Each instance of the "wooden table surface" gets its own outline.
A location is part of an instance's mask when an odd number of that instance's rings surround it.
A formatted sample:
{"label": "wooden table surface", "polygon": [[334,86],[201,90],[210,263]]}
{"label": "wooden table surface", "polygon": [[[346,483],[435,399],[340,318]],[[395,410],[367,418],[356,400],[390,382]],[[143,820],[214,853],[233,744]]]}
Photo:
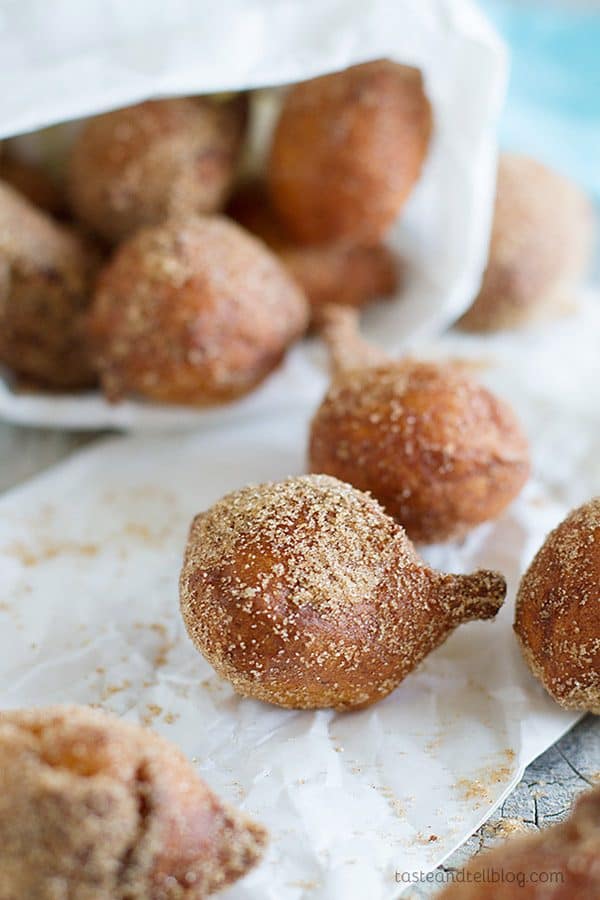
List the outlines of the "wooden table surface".
{"label": "wooden table surface", "polygon": [[[529,766],[522,780],[500,808],[440,869],[449,869],[463,865],[469,857],[494,843],[510,831],[542,828],[563,819],[567,814],[575,796],[600,780],[600,717],[587,716],[556,744]],[[96,434],[22,428],[0,423],[0,491],[4,491],[57,462],[76,449],[95,439]],[[417,898],[431,897],[439,888],[422,886],[412,890],[403,897]]]}

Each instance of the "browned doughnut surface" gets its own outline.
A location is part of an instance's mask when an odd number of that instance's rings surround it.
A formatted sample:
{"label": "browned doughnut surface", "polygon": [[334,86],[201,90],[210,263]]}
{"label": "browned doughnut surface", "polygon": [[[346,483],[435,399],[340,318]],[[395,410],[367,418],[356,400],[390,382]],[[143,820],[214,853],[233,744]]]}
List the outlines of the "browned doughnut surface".
{"label": "browned doughnut surface", "polygon": [[600,714],[600,496],[575,510],[548,536],[522,579],[517,597],[515,628],[529,666],[555,700],[564,707],[585,710]]}
{"label": "browned doughnut surface", "polygon": [[145,729],[88,707],[59,706],[0,713],[0,897],[13,900],[198,900],[238,879],[260,859],[266,840],[264,829],[220,801],[196,774],[188,761],[174,745]]}
{"label": "browned doughnut surface", "polygon": [[96,253],[78,236],[32,206],[12,188],[0,182],[0,360],[17,374],[48,388],[69,389],[89,386],[95,381],[83,335],[82,318],[90,302],[98,259]]}
{"label": "browned doughnut surface", "polygon": [[308,310],[305,298],[279,261],[263,244],[226,219],[191,216],[141,230],[121,246],[101,276],[89,319],[89,333],[103,389],[112,400],[131,394],[161,402],[200,405],[224,402],[250,391],[279,364],[289,344],[306,330]]}
{"label": "browned doughnut surface", "polygon": [[116,242],[129,235],[140,226],[158,223],[171,215],[185,213],[207,213],[218,211],[224,203],[232,180],[245,125],[246,103],[242,96],[230,102],[219,102],[206,98],[182,98],[151,101],[105,114],[87,122],[74,144],[69,168],[69,191],[74,212],[81,220],[108,240]]}
{"label": "browned doughnut surface", "polygon": [[467,866],[463,883],[453,883],[438,895],[438,900],[598,900],[600,893],[600,788],[595,788],[578,799],[569,820],[530,836],[511,838],[503,845],[480,855]]}
{"label": "browned doughnut surface", "polygon": [[442,540],[462,534],[482,522],[497,517],[521,489],[529,474],[528,445],[510,408],[475,381],[458,366],[409,361],[354,369],[337,375],[312,422],[309,446],[309,466],[312,472],[326,472],[369,492],[404,526],[412,539],[427,542]]}
{"label": "browned doughnut surface", "polygon": [[462,622],[493,617],[502,603],[506,588],[503,577],[488,571],[458,577],[435,572],[422,562],[401,527],[369,496],[329,476],[315,475],[248,487],[228,495],[193,521],[180,580],[181,611],[190,637],[219,674],[231,681],[237,693],[286,707],[299,708],[333,707],[340,709],[366,706],[384,697]]}
{"label": "browned doughnut surface", "polygon": [[431,129],[431,110],[423,89],[421,74],[418,70],[380,59],[298,84],[287,94],[274,135],[268,167],[269,186],[275,208],[293,235],[301,242],[318,243],[347,238],[369,243],[378,241],[396,218],[420,173],[427,150]]}
{"label": "browned doughnut surface", "polygon": [[304,291],[314,311],[330,304],[361,307],[376,299],[390,296],[396,291],[399,281],[399,264],[391,250],[383,242],[367,245],[344,241],[314,245],[301,245],[293,240],[272,209],[264,183],[260,181],[251,181],[240,186],[234,194],[227,211],[229,215],[268,244],[280,257]]}
{"label": "browned doughnut surface", "polygon": [[330,304],[337,304],[359,308],[375,300],[392,296],[397,289],[399,278],[399,268],[392,252],[384,243],[370,246],[348,245],[339,245],[324,247],[292,247],[281,252],[280,258],[303,289],[315,312]]}
{"label": "browned doughnut surface", "polygon": [[581,190],[572,182],[533,159],[518,155],[505,153],[500,157],[495,208],[488,263],[479,295],[459,323],[462,328],[474,331],[488,331],[516,327],[532,321],[557,315],[574,305],[578,285],[584,274],[590,259],[593,237],[593,216],[590,202]]}
{"label": "browned doughnut surface", "polygon": [[65,199],[58,187],[48,174],[40,167],[16,156],[4,152],[0,159],[0,179],[14,188],[36,207],[58,217],[65,212]]}

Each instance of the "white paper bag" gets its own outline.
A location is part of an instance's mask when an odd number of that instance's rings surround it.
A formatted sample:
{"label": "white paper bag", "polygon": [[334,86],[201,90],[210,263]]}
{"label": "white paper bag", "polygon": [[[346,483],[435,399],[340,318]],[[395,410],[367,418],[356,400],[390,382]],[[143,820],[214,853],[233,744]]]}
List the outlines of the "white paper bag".
{"label": "white paper bag", "polygon": [[[422,68],[434,115],[434,132],[429,156],[419,184],[388,240],[408,262],[408,278],[398,297],[369,311],[367,334],[394,352],[417,337],[436,335],[466,309],[478,288],[486,254],[493,197],[496,156],[496,125],[504,94],[506,67],[504,49],[470,0],[222,0],[218,3],[181,0],[167,4],[154,0],[57,0],[25,0],[0,8],[0,135],[12,135],[157,96],[210,92],[289,83],[369,59],[387,57]],[[317,400],[325,381],[323,359],[307,341],[292,350],[284,366],[253,394],[232,404],[200,412],[133,402],[110,406],[97,394],[55,396],[13,393],[7,372],[0,384],[0,415],[16,422],[79,428],[174,428],[265,415]]]}

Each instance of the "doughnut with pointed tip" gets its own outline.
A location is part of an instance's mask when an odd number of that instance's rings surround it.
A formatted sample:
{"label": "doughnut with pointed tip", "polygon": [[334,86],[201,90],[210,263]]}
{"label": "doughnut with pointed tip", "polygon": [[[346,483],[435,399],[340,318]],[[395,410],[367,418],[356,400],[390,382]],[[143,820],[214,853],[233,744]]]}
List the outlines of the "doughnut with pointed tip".
{"label": "doughnut with pointed tip", "polygon": [[459,537],[483,522],[496,518],[520,492],[530,472],[528,445],[517,418],[509,406],[477,382],[465,366],[458,363],[431,363],[413,359],[393,360],[361,337],[355,311],[331,306],[322,313],[321,334],[328,346],[333,372],[331,385],[311,422],[308,454],[310,471],[330,474],[372,493],[415,541],[428,543]]}
{"label": "doughnut with pointed tip", "polygon": [[284,707],[349,709],[368,706],[386,696],[459,625],[472,620],[493,618],[505,599],[506,583],[500,574],[484,570],[470,575],[441,574],[428,567],[418,556],[402,528],[369,495],[326,475],[310,475],[245,488],[228,495],[193,520],[179,583],[182,616],[192,641],[220,675],[229,680],[238,693]]}
{"label": "doughnut with pointed tip", "polygon": [[172,744],[151,731],[90,707],[59,706],[0,712],[0,898],[126,900],[199,900],[241,878],[260,858],[267,840],[264,829],[236,810],[221,802],[198,776],[184,755]]}

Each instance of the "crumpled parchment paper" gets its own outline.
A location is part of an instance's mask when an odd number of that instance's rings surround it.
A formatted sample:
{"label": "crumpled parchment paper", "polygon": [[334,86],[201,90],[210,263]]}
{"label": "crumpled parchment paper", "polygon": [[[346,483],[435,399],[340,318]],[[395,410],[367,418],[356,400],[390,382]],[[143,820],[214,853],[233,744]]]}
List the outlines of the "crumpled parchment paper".
{"label": "crumpled parchment paper", "polygon": [[177,580],[188,525],[193,515],[236,486],[302,472],[310,407],[278,417],[177,436],[113,438],[80,453],[0,500],[0,675],[5,706],[63,702],[97,703],[135,721],[144,721],[180,745],[213,788],[263,821],[272,833],[266,861],[227,895],[234,900],[391,900],[398,897],[406,879],[436,866],[488,816],[517,782],[525,766],[573,724],[578,715],[558,708],[525,667],[512,632],[514,594],[519,578],[548,531],[574,506],[600,490],[600,385],[595,374],[600,317],[598,296],[589,296],[579,314],[534,331],[482,340],[453,334],[423,349],[433,356],[465,355],[481,366],[480,376],[515,405],[531,438],[534,473],[522,495],[499,521],[482,526],[462,542],[427,548],[426,558],[440,568],[466,571],[482,566],[501,569],[509,583],[509,596],[496,621],[463,625],[383,702],[357,713],[287,711],[237,697],[193,648],[184,632],[178,611]]}

